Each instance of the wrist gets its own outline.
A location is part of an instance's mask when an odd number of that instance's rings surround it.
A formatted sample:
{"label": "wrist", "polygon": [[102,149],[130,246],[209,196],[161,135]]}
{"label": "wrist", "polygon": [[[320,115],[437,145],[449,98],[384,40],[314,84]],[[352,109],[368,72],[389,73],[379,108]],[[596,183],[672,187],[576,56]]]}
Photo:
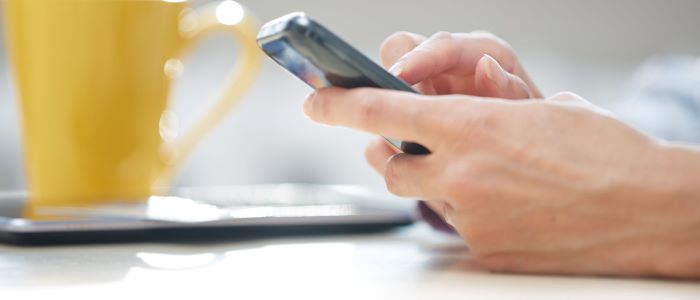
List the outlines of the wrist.
{"label": "wrist", "polygon": [[673,205],[687,213],[687,218],[700,219],[700,215],[692,212],[700,212],[700,148],[686,144],[662,142],[658,144],[655,157],[650,160],[654,162],[652,172],[656,171],[657,173],[647,175],[648,184],[657,190],[659,199],[667,205]]}
{"label": "wrist", "polygon": [[641,197],[642,205],[647,206],[650,210],[646,218],[649,222],[647,228],[650,238],[648,247],[652,255],[654,275],[674,277],[700,277],[700,149],[693,146],[676,143],[659,142],[650,161],[652,166],[647,174],[641,174],[646,177],[645,188],[639,189],[647,195]]}

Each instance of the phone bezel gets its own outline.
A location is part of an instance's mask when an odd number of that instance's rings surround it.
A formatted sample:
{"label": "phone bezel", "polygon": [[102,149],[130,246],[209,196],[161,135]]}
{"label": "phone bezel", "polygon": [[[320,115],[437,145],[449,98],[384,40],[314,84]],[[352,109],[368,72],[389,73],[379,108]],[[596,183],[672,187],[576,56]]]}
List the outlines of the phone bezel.
{"label": "phone bezel", "polygon": [[[373,83],[373,87],[417,93],[410,85],[390,73],[326,28],[303,13],[295,12],[267,22],[261,29],[257,38],[258,45],[265,51],[265,44],[282,40],[309,61],[314,61],[317,57],[308,57],[315,55],[313,48],[309,47],[310,40],[332,54],[336,62],[353,69]],[[418,154],[426,154],[430,153],[426,148],[418,144],[410,142],[405,142],[385,137],[396,148],[407,153]],[[284,68],[284,64],[279,61],[277,57],[267,52],[265,53]],[[324,73],[328,71],[320,68]],[[312,85],[300,78],[310,86]],[[289,70],[294,76],[299,77]]]}

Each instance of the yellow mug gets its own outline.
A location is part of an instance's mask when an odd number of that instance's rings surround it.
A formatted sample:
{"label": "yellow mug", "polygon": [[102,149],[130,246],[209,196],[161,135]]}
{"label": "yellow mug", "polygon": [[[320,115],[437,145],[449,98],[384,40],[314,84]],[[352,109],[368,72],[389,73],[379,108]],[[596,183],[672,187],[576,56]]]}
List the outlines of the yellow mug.
{"label": "yellow mug", "polygon": [[[109,201],[139,201],[153,194],[155,186],[166,182],[173,169],[206,133],[231,110],[254,80],[260,65],[261,55],[255,43],[257,24],[250,13],[235,1],[225,1],[193,9],[183,0],[4,0],[4,8],[10,59],[14,72],[21,110],[27,182],[32,205],[91,204]],[[172,81],[181,69],[180,58],[201,38],[210,32],[223,32],[237,40],[240,49],[235,68],[223,95],[194,127],[175,142],[166,144],[161,137]]]}

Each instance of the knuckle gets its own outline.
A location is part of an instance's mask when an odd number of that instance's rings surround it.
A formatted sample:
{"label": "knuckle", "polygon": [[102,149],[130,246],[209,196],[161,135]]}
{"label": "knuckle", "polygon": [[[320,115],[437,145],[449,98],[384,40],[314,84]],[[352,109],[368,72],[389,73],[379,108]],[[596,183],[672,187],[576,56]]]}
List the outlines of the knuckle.
{"label": "knuckle", "polygon": [[407,31],[400,31],[392,34],[385,39],[382,43],[381,48],[390,47],[398,45],[409,44],[415,43],[414,34]]}
{"label": "knuckle", "polygon": [[378,153],[380,153],[380,149],[381,145],[380,146],[380,141],[375,139],[368,143],[365,148],[365,156],[368,160],[368,161]]}
{"label": "knuckle", "polygon": [[[447,51],[449,56],[454,56],[458,55],[459,48],[457,46],[455,42],[455,36],[453,33],[446,31],[440,31],[435,33],[431,36],[431,40],[435,41],[437,45],[442,45],[439,47],[444,47]],[[431,49],[425,49],[428,50],[433,50]]]}
{"label": "knuckle", "polygon": [[400,159],[400,155],[394,155],[388,160],[386,164],[385,175],[385,182],[387,189],[389,192],[398,196],[405,196],[404,191],[401,187],[401,182],[399,175],[401,172],[399,169]]}
{"label": "knuckle", "polygon": [[549,98],[552,100],[581,100],[582,98],[578,95],[572,92],[568,91],[561,91]]}
{"label": "knuckle", "polygon": [[477,38],[481,40],[486,41],[505,49],[512,50],[512,46],[507,42],[503,39],[492,33],[488,31],[481,30],[477,30],[470,33]]}
{"label": "knuckle", "polygon": [[494,187],[483,178],[491,176],[487,173],[481,171],[482,167],[476,166],[473,159],[465,163],[456,163],[455,166],[443,172],[442,176],[437,176],[439,181],[438,185],[442,190],[442,194],[449,198],[456,209],[471,213],[480,212],[489,207],[491,195],[491,191]]}
{"label": "knuckle", "polygon": [[496,35],[489,31],[481,29],[476,29],[478,30],[474,30],[470,33],[473,35],[480,36],[497,39],[498,38]]}
{"label": "knuckle", "polygon": [[324,99],[323,91],[317,91],[311,102],[311,106],[310,108],[312,112],[311,116],[314,121],[320,122],[324,122],[327,118],[328,112],[328,108]]}
{"label": "knuckle", "polygon": [[376,98],[369,93],[366,93],[364,88],[361,88],[354,91],[357,95],[358,101],[357,100],[358,110],[358,114],[359,122],[366,125],[370,126],[376,123],[381,116],[385,109],[386,103],[379,98]]}
{"label": "knuckle", "polygon": [[376,171],[382,175],[384,175],[384,165],[386,162],[385,158],[381,149],[384,145],[381,145],[382,141],[378,140],[375,140],[366,146],[364,154],[366,160]]}
{"label": "knuckle", "polygon": [[460,207],[463,206],[463,201],[481,197],[480,190],[472,178],[474,177],[469,175],[470,171],[463,169],[458,172],[450,170],[444,173],[441,181],[443,185],[444,193],[448,198],[452,199],[456,207]]}
{"label": "knuckle", "polygon": [[592,111],[604,116],[608,116],[612,117],[613,115],[611,112],[595,105],[579,95],[575,93],[567,91],[563,91],[556,94],[551,97],[547,98],[547,100],[551,101],[564,103],[569,104],[567,107],[570,111],[577,111],[581,113],[586,113]]}
{"label": "knuckle", "polygon": [[431,36],[431,38],[436,39],[447,39],[452,38],[452,33],[448,31],[438,31]]}
{"label": "knuckle", "polygon": [[499,43],[504,44],[508,44],[505,41],[496,35],[488,31],[484,30],[475,30],[470,33],[474,36],[484,40],[488,40]]}
{"label": "knuckle", "polygon": [[403,191],[397,187],[397,184],[395,180],[389,171],[387,170],[385,174],[385,184],[388,192],[397,196],[404,196],[401,192]]}
{"label": "knuckle", "polygon": [[401,57],[417,46],[422,41],[419,35],[405,31],[400,31],[392,34],[383,41],[380,46],[380,56],[385,64],[392,64]]}
{"label": "knuckle", "polygon": [[487,45],[489,55],[493,56],[507,71],[512,71],[516,61],[516,53],[513,47],[507,42],[491,32],[481,30],[477,30],[470,33],[471,36]]}

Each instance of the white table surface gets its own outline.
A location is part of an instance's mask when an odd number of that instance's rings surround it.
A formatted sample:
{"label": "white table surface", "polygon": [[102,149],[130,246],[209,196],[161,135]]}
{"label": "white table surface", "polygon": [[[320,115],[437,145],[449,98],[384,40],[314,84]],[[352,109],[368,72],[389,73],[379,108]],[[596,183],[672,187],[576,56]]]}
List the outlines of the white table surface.
{"label": "white table surface", "polygon": [[467,249],[459,239],[433,232],[424,225],[416,225],[399,230],[380,234],[285,238],[213,243],[159,244],[153,243],[35,247],[0,246],[0,299],[74,299],[78,298],[105,299],[117,298],[194,299],[431,299],[700,299],[700,283],[668,280],[570,277],[494,274],[482,270],[471,261]]}

